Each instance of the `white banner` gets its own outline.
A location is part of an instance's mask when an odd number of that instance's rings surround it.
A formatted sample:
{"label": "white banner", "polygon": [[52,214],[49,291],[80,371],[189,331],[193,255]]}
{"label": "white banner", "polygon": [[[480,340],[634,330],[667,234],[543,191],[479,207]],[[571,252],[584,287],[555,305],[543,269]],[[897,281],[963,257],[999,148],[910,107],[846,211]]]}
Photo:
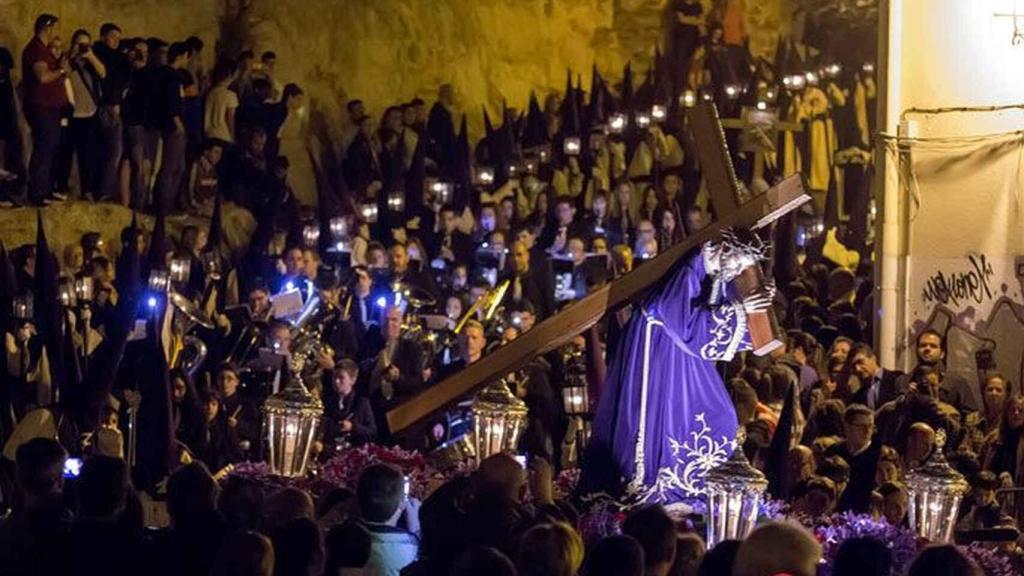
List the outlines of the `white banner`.
{"label": "white banner", "polygon": [[1018,392],[1024,370],[1024,192],[1024,136],[1017,133],[978,138],[913,141],[903,156],[901,185],[907,209],[906,263],[904,283],[904,318],[900,325],[906,327],[906,344],[899,359],[902,368],[911,368],[916,362],[913,342],[920,331],[930,327],[945,335],[947,342],[947,368],[971,381],[976,405],[982,406],[976,352],[985,348],[993,351],[997,370],[1005,374]]}

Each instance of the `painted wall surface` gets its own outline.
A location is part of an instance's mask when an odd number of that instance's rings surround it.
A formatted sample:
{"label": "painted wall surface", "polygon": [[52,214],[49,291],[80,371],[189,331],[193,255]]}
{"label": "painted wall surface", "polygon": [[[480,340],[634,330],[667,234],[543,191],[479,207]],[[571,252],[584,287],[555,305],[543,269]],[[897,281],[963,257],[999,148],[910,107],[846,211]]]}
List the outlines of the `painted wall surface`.
{"label": "painted wall surface", "polygon": [[[1024,45],[1014,46],[1014,18],[998,15],[1024,11],[1024,3],[1011,0],[970,1],[958,0],[889,0],[888,29],[879,34],[888,40],[888,55],[881,96],[888,104],[881,126],[893,137],[904,119],[904,133],[922,140],[900,141],[881,139],[883,239],[880,287],[880,348],[884,365],[910,369],[915,363],[914,336],[927,326],[946,334],[949,348],[947,355],[952,370],[977,383],[976,350],[994,347],[998,368],[1019,384],[1024,368],[1024,355],[1020,343],[1024,328],[1024,267],[1020,266],[1024,252],[1024,142],[1019,135],[997,136],[1024,129],[1024,112],[1018,109],[937,113],[910,113],[911,109],[1024,106],[1024,77],[1014,72],[1024,66]],[[971,390],[980,401],[979,389]],[[1018,20],[1024,31],[1023,15]]]}

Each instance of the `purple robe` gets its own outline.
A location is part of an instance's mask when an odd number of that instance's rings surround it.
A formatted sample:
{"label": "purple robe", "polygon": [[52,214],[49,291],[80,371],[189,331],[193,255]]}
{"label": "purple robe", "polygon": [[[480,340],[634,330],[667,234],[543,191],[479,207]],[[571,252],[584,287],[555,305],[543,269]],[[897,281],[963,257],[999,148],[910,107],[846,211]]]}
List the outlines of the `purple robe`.
{"label": "purple robe", "polygon": [[718,305],[709,304],[708,292],[702,289],[706,275],[700,251],[677,270],[636,310],[612,360],[607,382],[598,406],[579,489],[581,497],[609,496],[627,504],[650,502],[673,503],[702,495],[705,474],[731,455],[738,420],[734,409],[714,362],[730,360],[741,347],[750,347],[746,335],[746,317],[741,304],[729,302],[721,292]]}

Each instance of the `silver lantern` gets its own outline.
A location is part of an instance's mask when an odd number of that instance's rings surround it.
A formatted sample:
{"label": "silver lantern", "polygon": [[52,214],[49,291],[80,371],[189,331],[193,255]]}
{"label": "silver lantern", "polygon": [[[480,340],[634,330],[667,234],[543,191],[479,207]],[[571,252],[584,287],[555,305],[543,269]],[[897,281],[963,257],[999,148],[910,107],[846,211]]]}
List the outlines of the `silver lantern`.
{"label": "silver lantern", "polygon": [[305,474],[311,446],[314,442],[318,426],[323,410],[322,402],[310,393],[296,376],[291,376],[285,388],[269,397],[264,404],[263,413],[264,417],[263,424],[269,446],[269,464],[273,473],[287,477],[298,477]]}
{"label": "silver lantern", "polygon": [[474,440],[477,462],[481,462],[492,455],[504,452],[515,453],[521,433],[525,427],[528,410],[525,403],[511,392],[503,379],[488,386],[475,397],[471,405],[474,425]]}
{"label": "silver lantern", "polygon": [[935,448],[922,465],[908,473],[907,482],[909,501],[909,524],[918,536],[934,542],[950,542],[962,499],[969,489],[969,485],[963,476],[949,465],[943,454],[946,437],[946,431],[941,429],[936,433]]}
{"label": "silver lantern", "polygon": [[745,429],[741,426],[737,432],[732,455],[723,463],[709,472],[706,477],[707,517],[707,547],[710,548],[725,540],[734,539],[743,540],[755,526],[763,496],[768,487],[768,482],[766,476],[750,464],[745,455],[742,448],[745,438]]}

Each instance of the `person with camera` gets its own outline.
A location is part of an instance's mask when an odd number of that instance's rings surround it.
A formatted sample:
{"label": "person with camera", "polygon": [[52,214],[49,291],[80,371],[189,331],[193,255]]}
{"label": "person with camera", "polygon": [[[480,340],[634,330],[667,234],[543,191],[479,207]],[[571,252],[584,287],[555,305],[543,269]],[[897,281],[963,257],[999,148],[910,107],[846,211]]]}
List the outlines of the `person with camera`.
{"label": "person with camera", "polygon": [[106,75],[106,68],[93,51],[91,37],[85,29],[79,29],[73,33],[69,47],[64,56],[70,68],[69,75],[72,100],[68,127],[63,133],[58,155],[57,179],[65,189],[74,157],[77,163],[80,195],[84,198],[93,199],[99,197],[101,170],[101,159],[99,155],[99,136],[98,113],[102,91],[102,82]]}

